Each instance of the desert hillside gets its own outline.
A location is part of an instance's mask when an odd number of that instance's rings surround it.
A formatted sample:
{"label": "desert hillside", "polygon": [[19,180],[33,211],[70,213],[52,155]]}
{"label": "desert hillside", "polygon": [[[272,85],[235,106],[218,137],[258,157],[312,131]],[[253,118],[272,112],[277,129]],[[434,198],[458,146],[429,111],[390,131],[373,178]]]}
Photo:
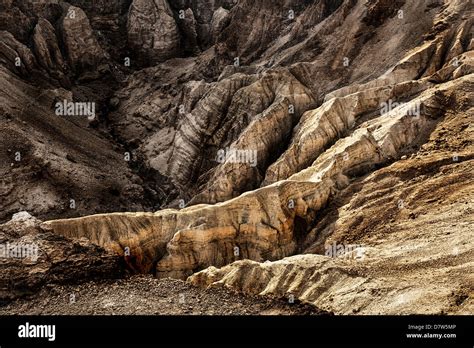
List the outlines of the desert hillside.
{"label": "desert hillside", "polygon": [[[44,313],[90,314],[97,301],[106,312],[137,313],[134,304],[143,300],[143,311],[152,314],[283,314],[474,314],[474,4],[464,0],[194,0],[114,0],[110,1],[58,0],[0,0],[0,246],[4,246],[0,255],[0,313],[37,313],[38,304],[49,296],[68,298],[68,293],[104,293],[104,302],[85,294],[73,308],[43,304]],[[236,299],[228,313],[209,304],[205,299]],[[119,297],[106,294],[118,287],[131,298],[125,308],[118,308]],[[31,253],[26,257],[7,255],[10,246]],[[191,310],[180,301],[180,290],[193,300]],[[149,297],[164,293],[158,306]]]}

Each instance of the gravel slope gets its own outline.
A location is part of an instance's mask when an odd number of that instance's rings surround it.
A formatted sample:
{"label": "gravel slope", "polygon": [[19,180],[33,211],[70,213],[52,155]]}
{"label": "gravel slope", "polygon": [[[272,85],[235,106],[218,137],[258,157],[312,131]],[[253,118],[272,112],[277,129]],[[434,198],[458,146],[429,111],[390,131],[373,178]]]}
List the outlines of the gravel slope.
{"label": "gravel slope", "polygon": [[290,299],[272,299],[268,297],[247,296],[223,289],[212,289],[204,290],[179,280],[169,279],[157,279],[150,276],[144,276],[140,275],[125,279],[83,283],[79,285],[48,285],[39,292],[28,299],[20,299],[0,308],[0,315],[20,314],[25,315],[175,315],[315,315],[324,313],[314,307],[300,303],[295,300],[292,304]]}

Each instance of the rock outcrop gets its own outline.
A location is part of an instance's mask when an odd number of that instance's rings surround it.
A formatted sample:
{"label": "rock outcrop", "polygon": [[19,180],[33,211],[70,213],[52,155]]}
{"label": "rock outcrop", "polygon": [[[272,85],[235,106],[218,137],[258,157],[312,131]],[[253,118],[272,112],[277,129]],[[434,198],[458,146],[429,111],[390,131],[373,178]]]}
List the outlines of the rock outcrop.
{"label": "rock outcrop", "polygon": [[90,26],[89,20],[83,10],[77,7],[71,6],[66,9],[61,22],[61,28],[62,38],[69,62],[78,76],[85,72],[89,72],[93,71],[94,74],[104,72],[106,68],[105,61],[107,57],[105,52],[99,44]]}
{"label": "rock outcrop", "polygon": [[54,79],[59,81],[62,85],[66,87],[71,84],[65,74],[66,65],[59,47],[56,35],[55,30],[49,21],[43,18],[40,18],[34,29],[33,40],[35,56],[37,57],[39,65],[44,69],[48,71],[49,75]]}
{"label": "rock outcrop", "polygon": [[9,70],[15,72],[21,76],[26,77],[33,73],[37,66],[36,59],[29,48],[20,42],[17,41],[11,33],[4,31],[0,31],[0,40],[1,55],[0,57],[2,65],[6,66]]}
{"label": "rock outcrop", "polygon": [[154,63],[165,60],[177,55],[180,44],[180,40],[178,28],[167,0],[134,0],[131,5],[128,16],[128,21],[127,25],[129,45],[131,49],[136,50],[138,59],[143,60],[148,63]]}
{"label": "rock outcrop", "polygon": [[32,294],[46,284],[55,284],[73,283],[91,279],[118,278],[124,275],[123,264],[117,255],[103,249],[85,239],[70,240],[46,230],[40,228],[41,221],[35,218],[26,212],[21,212],[14,215],[10,221],[0,226],[0,303],[3,304],[16,298]]}
{"label": "rock outcrop", "polygon": [[[92,4],[77,0],[59,7],[24,4],[4,3],[8,15],[31,28],[27,32],[8,22],[0,27],[0,54],[2,143],[2,175],[0,220],[26,208],[45,221],[38,229],[52,232],[62,240],[82,238],[113,253],[132,271],[184,279],[201,286],[223,286],[254,294],[294,297],[328,311],[339,313],[466,313],[472,309],[472,287],[467,270],[472,267],[468,227],[472,219],[470,175],[473,163],[472,129],[474,74],[472,3],[461,1],[284,1],[200,1],[135,0],[131,2],[115,0],[108,10],[102,1]],[[98,109],[95,121],[57,116],[53,107],[58,100],[94,102]],[[361,246],[365,256],[362,261],[350,259],[352,245]],[[412,241],[420,248],[414,253],[401,248]]]}
{"label": "rock outcrop", "polygon": [[[408,96],[417,94],[425,89],[429,88],[430,84],[426,81],[414,82],[410,81],[401,84],[370,88],[361,90],[343,97],[335,97],[330,99],[317,109],[309,111],[304,114],[294,132],[291,143],[283,155],[267,169],[266,176],[262,185],[267,185],[285,179],[309,166],[333,143],[355,127],[360,117],[370,115],[376,115],[383,112],[381,105],[393,101],[394,105],[398,105],[397,100],[404,99]],[[418,112],[418,105],[412,104],[411,107],[415,107],[414,112]]]}
{"label": "rock outcrop", "polygon": [[219,35],[229,23],[229,11],[223,8],[224,7],[219,7],[213,14],[210,26],[211,30],[211,37],[213,41],[216,41]]}

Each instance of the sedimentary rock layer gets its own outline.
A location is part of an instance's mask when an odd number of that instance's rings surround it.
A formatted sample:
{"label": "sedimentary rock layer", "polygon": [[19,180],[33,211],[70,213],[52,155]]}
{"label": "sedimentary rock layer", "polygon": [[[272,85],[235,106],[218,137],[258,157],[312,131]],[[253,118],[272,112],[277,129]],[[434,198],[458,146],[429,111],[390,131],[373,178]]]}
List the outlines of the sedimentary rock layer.
{"label": "sedimentary rock layer", "polygon": [[[149,272],[161,277],[189,278],[190,282],[204,286],[222,285],[249,292],[294,297],[338,313],[421,312],[466,312],[472,304],[469,277],[470,259],[468,225],[472,218],[469,176],[472,171],[473,62],[472,3],[464,1],[296,1],[219,1],[115,0],[107,9],[104,2],[71,1],[71,5],[52,1],[3,2],[0,27],[0,89],[2,129],[0,219],[7,220],[14,212],[27,209],[47,220],[39,228],[59,234],[58,238],[84,238],[116,254],[132,272]],[[53,108],[57,101],[93,102],[97,111],[94,120],[58,115]],[[360,261],[346,260],[351,244],[363,245],[367,257]],[[325,254],[331,244],[344,249],[337,259]],[[400,247],[413,241],[421,248],[415,253],[400,251]],[[449,201],[434,208],[429,200],[446,196]],[[451,255],[456,246],[460,254]],[[436,285],[442,290],[433,295]]]}

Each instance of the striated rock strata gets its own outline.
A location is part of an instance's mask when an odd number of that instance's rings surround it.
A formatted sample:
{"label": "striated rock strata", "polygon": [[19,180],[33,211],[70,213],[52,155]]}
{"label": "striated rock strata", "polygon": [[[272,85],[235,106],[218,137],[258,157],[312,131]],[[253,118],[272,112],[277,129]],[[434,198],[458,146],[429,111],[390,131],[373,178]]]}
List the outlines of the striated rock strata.
{"label": "striated rock strata", "polygon": [[[1,150],[0,220],[6,221],[16,212],[26,209],[42,219],[40,238],[83,238],[111,252],[133,272],[150,272],[157,276],[181,278],[202,286],[223,286],[255,294],[290,296],[335,313],[472,313],[472,249],[469,227],[472,223],[473,116],[474,42],[472,37],[473,5],[463,0],[430,1],[298,1],[220,1],[114,0],[107,9],[104,2],[3,1],[0,28],[0,90]],[[93,102],[98,107],[95,119],[59,116],[53,107],[58,100]]]}

